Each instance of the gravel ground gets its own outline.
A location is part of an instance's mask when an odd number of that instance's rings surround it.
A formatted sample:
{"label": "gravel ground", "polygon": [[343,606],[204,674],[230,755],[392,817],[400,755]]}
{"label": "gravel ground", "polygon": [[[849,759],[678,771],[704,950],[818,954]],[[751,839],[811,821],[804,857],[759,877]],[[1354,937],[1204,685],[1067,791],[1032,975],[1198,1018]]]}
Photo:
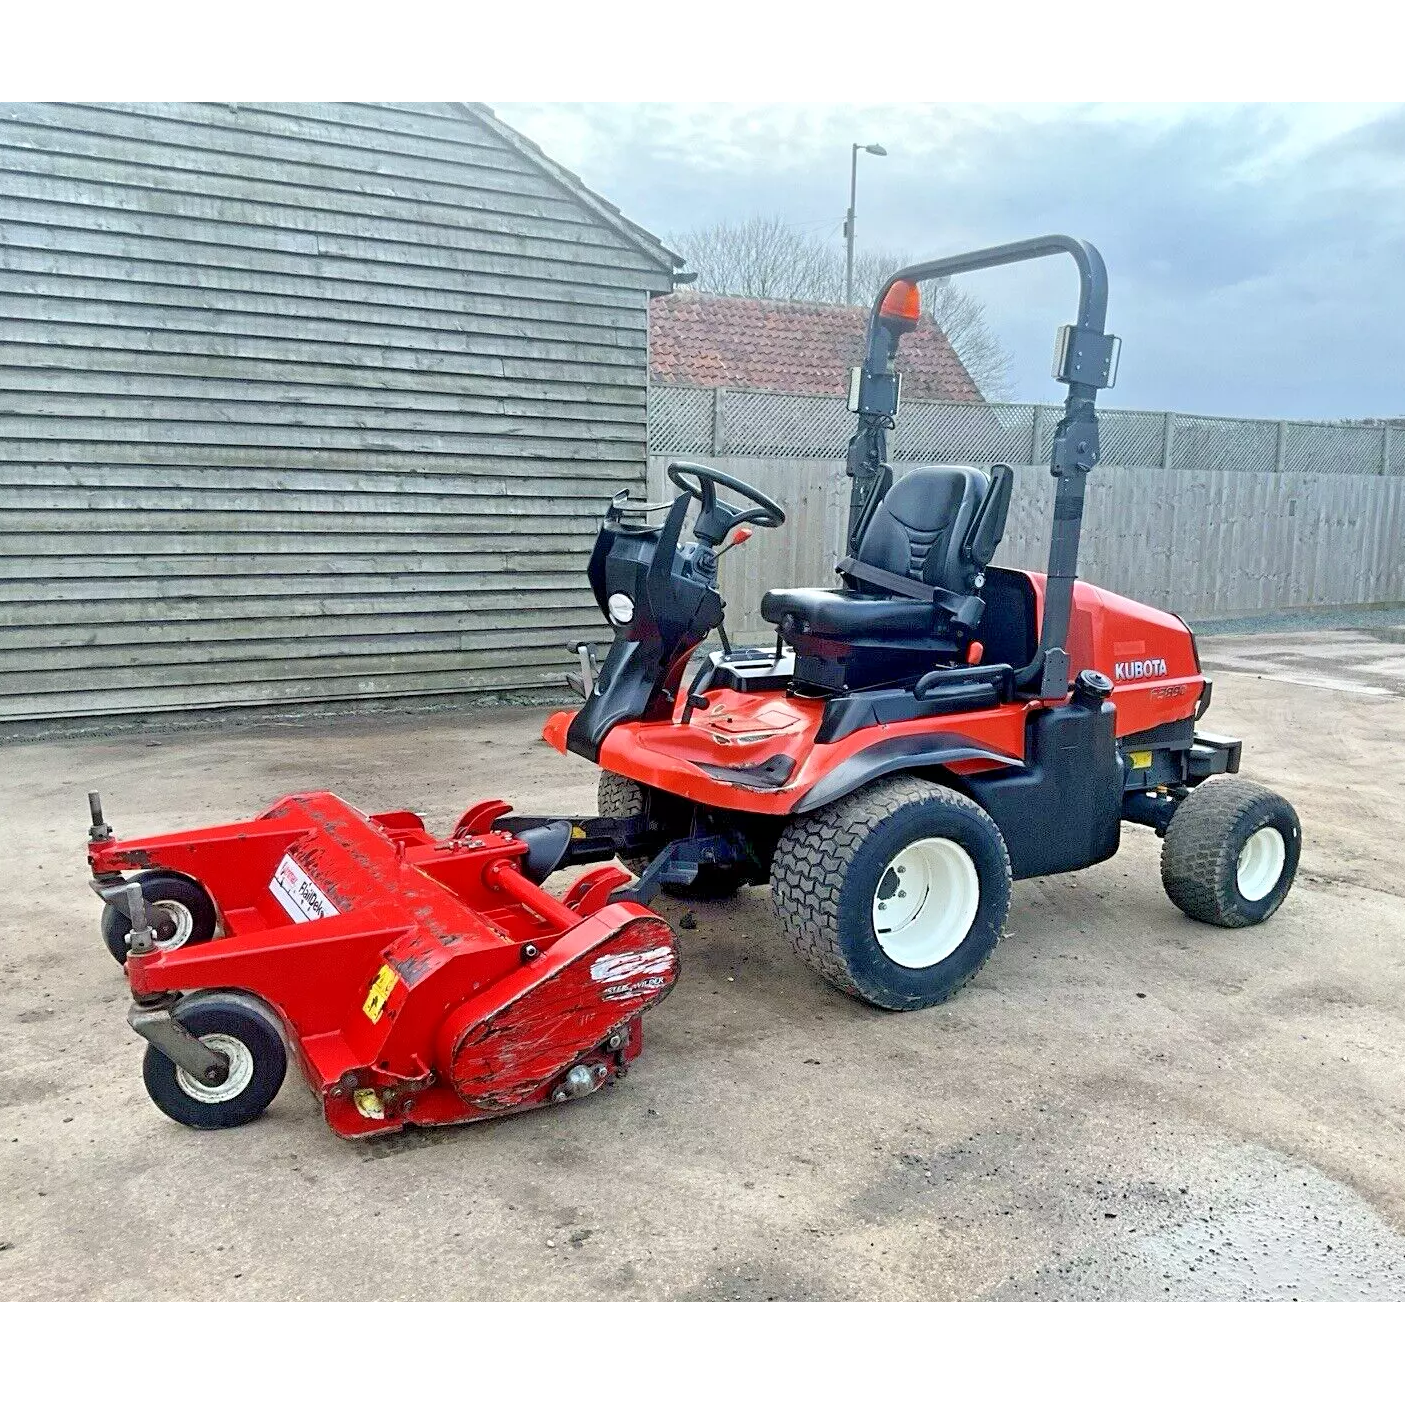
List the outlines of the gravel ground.
{"label": "gravel ground", "polygon": [[1278,916],[1261,928],[1231,933],[1190,923],[1162,895],[1155,836],[1130,829],[1118,856],[1089,872],[1017,884],[1007,937],[978,979],[945,1007],[887,1016],[831,992],[790,956],[759,889],[704,908],[659,901],[681,932],[684,976],[668,1001],[646,1019],[645,1052],[621,1085],[577,1104],[467,1128],[353,1145],[333,1138],[296,1074],[262,1121],[230,1133],[196,1134],[165,1120],[146,1099],[121,975],[99,944],[83,859],[86,789],[99,787],[122,834],[236,819],[297,788],[330,787],[367,809],[410,806],[444,828],[470,799],[499,795],[534,810],[591,811],[596,773],[539,742],[540,708],[314,720],[10,744],[0,762],[0,839],[11,879],[0,927],[0,1293],[13,1298],[778,1298],[1405,1298],[1405,996],[1404,633],[1374,614],[1370,627],[1290,638],[1206,638],[1217,693],[1207,726],[1245,736],[1245,773],[1280,789],[1300,808],[1307,841],[1298,885]]}
{"label": "gravel ground", "polygon": [[1291,632],[1321,633],[1325,631],[1350,628],[1373,629],[1405,627],[1405,605],[1364,607],[1337,607],[1308,611],[1260,615],[1235,619],[1192,622],[1197,635],[1203,638],[1224,635],[1252,635]]}

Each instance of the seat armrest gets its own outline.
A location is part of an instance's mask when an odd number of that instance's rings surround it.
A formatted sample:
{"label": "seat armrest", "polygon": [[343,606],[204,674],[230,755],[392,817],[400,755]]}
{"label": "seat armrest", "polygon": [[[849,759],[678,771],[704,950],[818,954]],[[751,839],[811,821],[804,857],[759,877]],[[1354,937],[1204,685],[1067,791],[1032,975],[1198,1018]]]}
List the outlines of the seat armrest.
{"label": "seat armrest", "polygon": [[921,701],[935,692],[950,687],[958,687],[976,683],[994,685],[1000,702],[1010,701],[1014,690],[1014,671],[1008,663],[963,667],[934,669],[923,675],[912,688],[913,695]]}
{"label": "seat armrest", "polygon": [[1011,501],[1014,474],[1009,465],[997,464],[992,467],[992,483],[974,517],[963,544],[961,554],[965,561],[982,571],[989,565],[1003,537]]}

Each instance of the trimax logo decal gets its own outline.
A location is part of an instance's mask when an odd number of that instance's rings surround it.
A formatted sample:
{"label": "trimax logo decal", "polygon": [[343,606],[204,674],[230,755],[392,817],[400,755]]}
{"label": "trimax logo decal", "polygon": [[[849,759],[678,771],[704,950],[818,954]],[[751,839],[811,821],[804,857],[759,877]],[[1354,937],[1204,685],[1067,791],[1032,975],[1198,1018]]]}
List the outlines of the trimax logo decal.
{"label": "trimax logo decal", "polygon": [[269,890],[292,920],[299,923],[337,915],[340,911],[290,854],[284,854],[269,886]]}
{"label": "trimax logo decal", "polygon": [[1157,657],[1116,663],[1114,673],[1115,681],[1121,682],[1168,676],[1168,667],[1164,658]]}

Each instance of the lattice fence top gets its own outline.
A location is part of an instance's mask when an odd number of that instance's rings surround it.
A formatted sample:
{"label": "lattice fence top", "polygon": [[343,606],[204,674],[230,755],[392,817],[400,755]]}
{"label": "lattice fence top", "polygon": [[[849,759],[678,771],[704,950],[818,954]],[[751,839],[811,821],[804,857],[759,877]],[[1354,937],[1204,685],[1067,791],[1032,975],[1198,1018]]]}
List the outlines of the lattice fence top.
{"label": "lattice fence top", "polygon": [[650,388],[648,400],[648,431],[650,452],[664,454],[710,454],[716,452],[714,437],[714,393],[709,390],[698,390],[682,387],[655,387]]}
{"label": "lattice fence top", "polygon": [[[1228,471],[1381,475],[1405,473],[1405,428],[1298,421],[1272,421],[1111,409],[1099,411],[1104,464],[1132,467]],[[657,455],[841,458],[854,427],[854,419],[840,398],[654,385],[650,390],[649,447]],[[1040,464],[1047,462],[1061,409],[1053,405],[927,401],[904,402],[890,448],[897,462],[923,462]]]}

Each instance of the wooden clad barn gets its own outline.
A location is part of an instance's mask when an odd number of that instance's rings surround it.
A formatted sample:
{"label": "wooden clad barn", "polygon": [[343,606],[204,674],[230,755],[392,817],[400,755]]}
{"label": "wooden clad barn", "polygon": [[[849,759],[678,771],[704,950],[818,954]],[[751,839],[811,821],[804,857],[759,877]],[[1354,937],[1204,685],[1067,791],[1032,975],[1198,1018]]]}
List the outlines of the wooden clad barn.
{"label": "wooden clad barn", "polygon": [[583,572],[604,499],[645,481],[649,298],[672,289],[676,257],[480,105],[440,104],[3,104],[0,119],[0,721],[111,716],[169,710],[538,689],[571,666],[563,644],[600,623]]}

